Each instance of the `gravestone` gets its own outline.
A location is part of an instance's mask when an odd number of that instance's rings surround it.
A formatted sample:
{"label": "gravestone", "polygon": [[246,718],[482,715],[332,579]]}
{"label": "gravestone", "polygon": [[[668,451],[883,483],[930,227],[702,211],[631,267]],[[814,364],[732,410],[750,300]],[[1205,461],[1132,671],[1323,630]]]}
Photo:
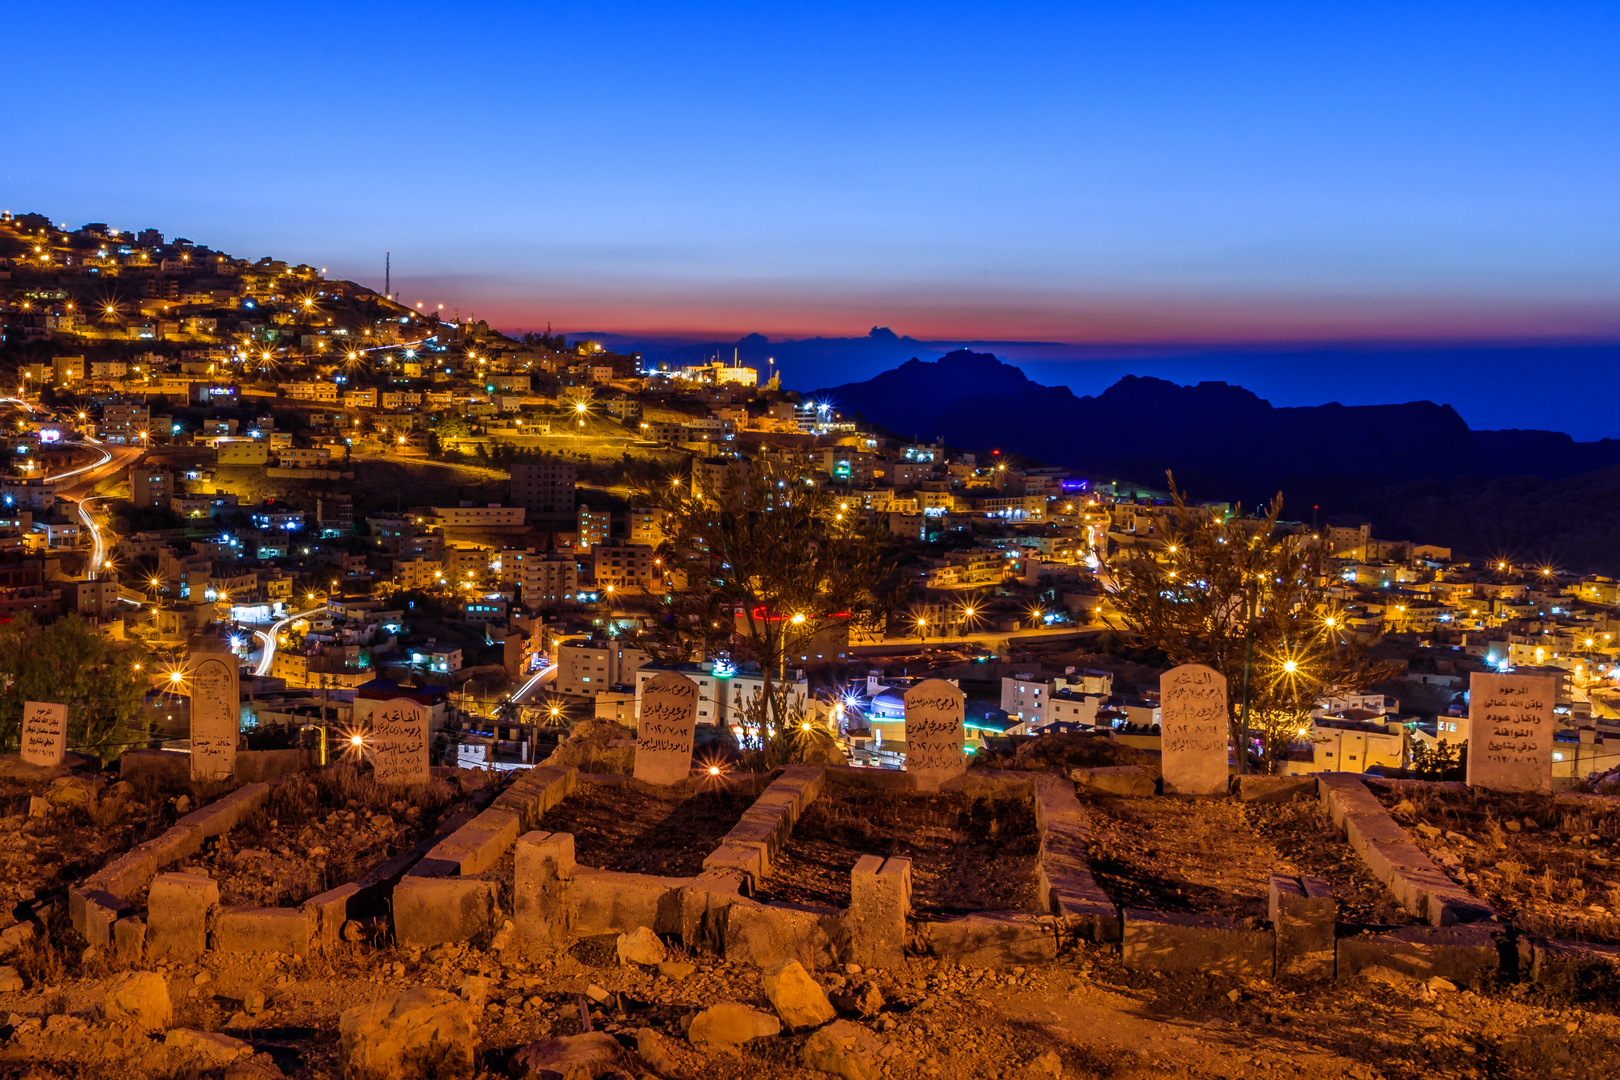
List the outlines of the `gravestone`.
{"label": "gravestone", "polygon": [[633,773],[635,779],[662,785],[671,785],[690,776],[699,689],[693,680],[674,672],[661,672],[642,685]]}
{"label": "gravestone", "polygon": [[942,783],[966,771],[964,736],[965,695],[959,688],[942,679],[927,679],[905,692],[905,770],[914,776],[918,791],[937,791]]}
{"label": "gravestone", "polygon": [[25,703],[22,719],[20,754],[22,762],[36,766],[53,767],[62,763],[66,749],[67,705],[29,701]]}
{"label": "gravestone", "polygon": [[1506,792],[1551,792],[1555,683],[1550,676],[1475,673],[1471,676],[1467,770],[1468,785]]}
{"label": "gravestone", "polygon": [[218,779],[232,776],[240,731],[239,663],[236,656],[228,652],[193,651],[189,657],[191,752],[191,775],[193,779]]}
{"label": "gravestone", "polygon": [[425,783],[430,777],[429,750],[429,710],[424,704],[408,698],[393,698],[375,707],[370,715],[371,732],[367,740],[371,748],[375,779],[378,783],[400,785]]}
{"label": "gravestone", "polygon": [[1165,673],[1161,680],[1161,763],[1165,794],[1198,795],[1225,794],[1229,786],[1228,744],[1230,736],[1226,678],[1206,665],[1186,663]]}

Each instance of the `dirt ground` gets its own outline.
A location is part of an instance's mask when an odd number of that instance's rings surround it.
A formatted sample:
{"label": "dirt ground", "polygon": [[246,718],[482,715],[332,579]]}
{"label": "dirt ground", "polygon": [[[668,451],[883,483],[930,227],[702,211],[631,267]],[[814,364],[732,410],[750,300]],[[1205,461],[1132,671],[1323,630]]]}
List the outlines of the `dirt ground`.
{"label": "dirt ground", "polygon": [[[881,1014],[861,1022],[878,1043],[879,1075],[896,1080],[1046,1080],[1056,1074],[1036,1064],[1053,1053],[1068,1080],[1143,1080],[1166,1077],[1224,1080],[1262,1076],[1369,1080],[1606,1078],[1620,1065],[1620,1024],[1612,1013],[1571,1007],[1517,987],[1433,988],[1378,968],[1351,982],[1310,985],[1142,975],[1122,970],[1112,949],[1083,947],[1047,965],[985,973],[914,958],[894,973],[868,972],[886,1002]],[[723,1000],[769,1009],[756,969],[695,955],[690,975],[616,965],[611,944],[592,941],[550,958],[526,959],[456,945],[409,951],[349,944],[330,959],[211,955],[202,963],[160,967],[176,1004],[176,1025],[223,1032],[248,1041],[257,1053],[238,1077],[339,1080],[338,1018],[346,1008],[420,984],[461,991],[472,974],[491,980],[480,1028],[482,1078],[502,1077],[513,1050],[538,1037],[579,1032],[578,995],[597,988],[592,1024],[633,1047],[637,1028],[662,1032],[674,1075],[711,1080],[824,1080],[797,1063],[804,1036],[766,1037],[732,1051],[701,1051],[683,1039],[685,1021],[696,1011]],[[54,968],[24,965],[30,985],[22,992],[0,994],[0,1078],[221,1078],[161,1041],[95,1019],[107,972],[101,961],[58,956]],[[266,993],[267,1010],[249,1017],[242,1004],[253,989]],[[834,987],[858,976],[815,972],[823,986]],[[650,1065],[630,1058],[632,1076],[654,1074]]]}
{"label": "dirt ground", "polygon": [[857,858],[864,854],[912,858],[913,908],[919,916],[937,916],[989,910],[1038,911],[1035,865],[1039,842],[1031,803],[1010,800],[971,800],[960,794],[897,796],[830,787],[805,810],[756,895],[761,899],[847,907],[850,899],[850,873]]}
{"label": "dirt ground", "polygon": [[1122,907],[1264,919],[1267,915],[1270,875],[1292,869],[1274,845],[1252,826],[1241,803],[1225,799],[1194,800],[1170,797],[1126,798],[1081,796],[1092,823],[1092,870],[1102,888]]}
{"label": "dirt ground", "polygon": [[681,798],[662,798],[644,785],[583,782],[562,803],[545,813],[538,827],[551,832],[573,833],[577,863],[599,869],[664,876],[689,877],[701,872],[703,859],[712,853],[753,802],[756,794],[752,789],[716,788]]}
{"label": "dirt ground", "polygon": [[437,777],[404,795],[399,788],[380,785],[348,765],[298,776],[273,789],[264,806],[210,846],[192,864],[218,881],[223,906],[294,906],[337,885],[357,880],[378,864],[427,837],[462,797],[462,790],[455,782]]}
{"label": "dirt ground", "polygon": [[1524,930],[1549,936],[1620,945],[1620,799],[1598,796],[1549,797],[1500,793],[1483,790],[1406,789],[1375,792],[1412,837],[1444,870]]}

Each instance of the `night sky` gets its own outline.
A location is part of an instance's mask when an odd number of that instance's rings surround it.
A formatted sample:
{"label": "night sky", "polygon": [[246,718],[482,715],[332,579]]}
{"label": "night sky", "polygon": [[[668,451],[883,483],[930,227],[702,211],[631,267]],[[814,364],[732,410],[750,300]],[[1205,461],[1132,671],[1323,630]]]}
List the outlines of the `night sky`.
{"label": "night sky", "polygon": [[[876,324],[925,340],[1017,340],[1206,351],[1350,344],[1541,346],[1620,341],[1620,7],[1612,3],[1286,3],[667,5],[133,5],[25,5],[7,12],[7,135],[0,158],[0,208],[179,234],[246,257],[274,254],[380,287],[383,251],[390,248],[401,298],[474,313],[498,326],[712,337],[862,334]],[[1581,351],[1549,351],[1547,362],[1503,366],[1545,386],[1524,426],[1558,426],[1555,387],[1587,386],[1607,397],[1614,368]],[[1449,388],[1465,417],[1514,390],[1449,351],[1431,351],[1421,378]],[[1343,370],[1295,371],[1283,360],[1296,397],[1343,398]],[[1044,349],[1040,378],[1057,382],[1066,353]],[[1406,400],[1399,378],[1377,398]]]}

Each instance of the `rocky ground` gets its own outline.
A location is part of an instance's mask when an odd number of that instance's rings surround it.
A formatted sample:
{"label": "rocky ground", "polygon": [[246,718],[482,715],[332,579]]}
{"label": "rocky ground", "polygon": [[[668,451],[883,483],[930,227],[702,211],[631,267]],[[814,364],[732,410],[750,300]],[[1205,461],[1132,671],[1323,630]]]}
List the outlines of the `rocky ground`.
{"label": "rocky ground", "polygon": [[[773,1001],[760,970],[632,940],[623,964],[615,939],[582,941],[566,954],[536,961],[460,945],[408,951],[354,944],[330,959],[208,955],[202,963],[159,966],[154,975],[167,991],[169,1011],[155,1031],[105,1016],[121,1010],[107,991],[124,979],[96,956],[63,960],[49,977],[0,994],[0,1077],[118,1077],[338,1078],[344,1073],[339,1016],[361,1003],[388,1000],[414,987],[440,988],[439,1005],[465,1015],[476,1060],[462,1075],[545,1075],[522,1067],[536,1040],[564,1037],[540,1049],[553,1054],[582,1031],[581,1004],[626,1075],[744,1080],[826,1076],[805,1066],[806,1055],[851,1077],[1098,1078],[1291,1076],[1356,1078],[1607,1076],[1620,1064],[1620,1024],[1612,1013],[1567,1006],[1516,986],[1458,988],[1439,980],[1425,984],[1378,968],[1347,984],[1291,985],[1135,974],[1122,970],[1112,949],[1082,947],[1047,965],[987,973],[914,958],[900,972],[812,972],[842,1018],[819,1033],[781,1030],[791,1002]],[[756,1029],[767,1033],[744,1043],[725,1040]],[[0,988],[16,982],[0,969]]]}

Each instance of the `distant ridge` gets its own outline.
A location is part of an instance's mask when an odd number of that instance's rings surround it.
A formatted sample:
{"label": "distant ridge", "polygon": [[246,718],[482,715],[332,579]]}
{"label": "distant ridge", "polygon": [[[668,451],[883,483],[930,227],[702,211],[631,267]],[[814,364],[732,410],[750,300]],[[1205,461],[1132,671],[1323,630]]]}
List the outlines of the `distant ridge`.
{"label": "distant ridge", "polygon": [[1620,464],[1620,439],[1579,444],[1565,433],[1533,430],[1472,431],[1452,407],[1427,401],[1365,406],[1324,405],[1278,408],[1244,388],[1217,381],[1184,386],[1153,377],[1126,376],[1095,397],[1032,382],[1021,369],[989,354],[962,349],[930,361],[912,359],[869,380],[822,389],[812,394],[905,437],[942,438],[952,446],[1020,454],[1101,477],[1111,475],[1160,487],[1166,469],[1213,497],[1255,496],[1302,477],[1358,476],[1385,481],[1520,476],[1556,479]]}

